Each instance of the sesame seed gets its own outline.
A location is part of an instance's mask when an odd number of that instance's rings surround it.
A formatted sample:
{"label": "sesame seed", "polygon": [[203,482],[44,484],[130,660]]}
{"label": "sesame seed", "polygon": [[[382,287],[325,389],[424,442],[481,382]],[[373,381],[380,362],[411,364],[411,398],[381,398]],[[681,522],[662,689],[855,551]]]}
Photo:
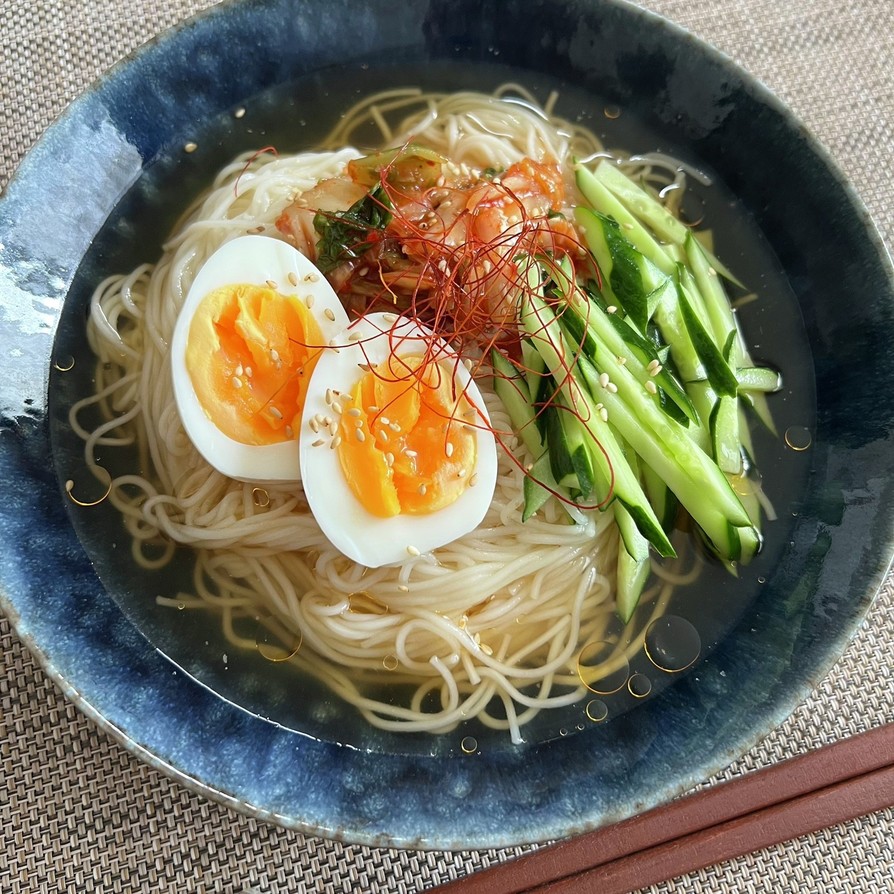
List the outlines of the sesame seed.
{"label": "sesame seed", "polygon": [[366,438],[364,432],[359,428],[355,430],[355,436],[358,442],[364,442]]}
{"label": "sesame seed", "polygon": [[413,450],[407,449],[404,450],[405,455],[411,458],[414,458],[418,456],[418,452]]}
{"label": "sesame seed", "polygon": [[340,414],[344,411],[341,405],[338,401],[334,401],[331,405],[332,410],[337,414]]}
{"label": "sesame seed", "polygon": [[385,454],[386,465],[390,466],[394,464],[395,458],[393,453],[389,452]]}
{"label": "sesame seed", "polygon": [[290,425],[286,425],[284,430],[286,437],[290,439],[294,437],[294,430]]}
{"label": "sesame seed", "polygon": [[330,449],[336,449],[342,443],[342,439],[340,435],[336,435],[330,443]]}
{"label": "sesame seed", "polygon": [[379,407],[374,405],[370,405],[366,410],[370,413],[377,413],[381,412]]}
{"label": "sesame seed", "polygon": [[634,224],[630,222],[625,222],[623,225],[624,229],[630,230],[634,229]]}
{"label": "sesame seed", "polygon": [[460,469],[457,473],[457,478],[461,478],[465,477],[466,473],[466,469]]}
{"label": "sesame seed", "polygon": [[326,308],[324,311],[324,316],[331,321],[335,322],[335,315],[334,311],[330,308]]}
{"label": "sesame seed", "polygon": [[380,417],[380,423],[384,426],[390,426],[390,419],[384,415]]}
{"label": "sesame seed", "polygon": [[406,585],[401,584],[397,587],[399,591],[404,592],[409,592],[409,587]]}
{"label": "sesame seed", "polygon": [[607,388],[610,382],[610,378],[607,372],[602,372],[599,377],[599,383],[602,388]]}
{"label": "sesame seed", "polygon": [[322,418],[322,423],[327,426],[330,426],[333,422],[333,420],[331,416],[327,415]]}
{"label": "sesame seed", "polygon": [[597,411],[602,409],[604,405],[604,404],[600,402],[601,403],[597,403],[596,407]]}
{"label": "sesame seed", "polygon": [[234,388],[241,388],[243,383],[238,377],[234,376],[231,380],[231,383]]}
{"label": "sesame seed", "polygon": [[658,360],[653,358],[649,363],[646,368],[650,373],[660,365]]}
{"label": "sesame seed", "polygon": [[471,360],[467,358],[463,360],[463,365],[465,366],[466,370],[470,371],[472,368],[472,364]]}
{"label": "sesame seed", "polygon": [[364,266],[357,271],[357,274],[362,277],[367,275],[369,271],[368,267]]}
{"label": "sesame seed", "polygon": [[448,442],[445,447],[445,453],[448,458],[452,456],[454,451],[454,445],[450,442]]}
{"label": "sesame seed", "polygon": [[409,544],[406,548],[408,554],[415,557],[420,555],[419,549]]}
{"label": "sesame seed", "polygon": [[604,406],[599,409],[599,414],[603,422],[607,422],[609,416],[608,411]]}
{"label": "sesame seed", "polygon": [[267,278],[266,283],[267,287],[274,290],[278,288],[277,284],[274,280],[268,279]]}
{"label": "sesame seed", "polygon": [[361,418],[357,418],[353,419],[355,426],[359,428],[363,426],[364,422],[365,421]]}
{"label": "sesame seed", "polygon": [[280,360],[280,355],[276,349],[271,349],[270,354],[270,359],[276,362]]}
{"label": "sesame seed", "polygon": [[398,433],[401,431],[401,427],[398,423],[394,422],[387,425],[393,432]]}
{"label": "sesame seed", "polygon": [[331,405],[333,398],[333,393],[331,388],[327,388],[325,392],[324,398],[327,405]]}
{"label": "sesame seed", "polygon": [[618,356],[616,359],[619,365],[623,366],[627,364],[627,358],[623,356]]}
{"label": "sesame seed", "polygon": [[363,337],[361,333],[355,332],[350,334],[349,338],[349,342],[354,343],[358,341]]}
{"label": "sesame seed", "polygon": [[397,321],[398,318],[396,314],[387,313],[382,315],[384,320],[389,323],[393,323]]}
{"label": "sesame seed", "polygon": [[197,143],[193,142],[188,142],[183,146],[185,153],[192,153],[196,151],[198,147]]}
{"label": "sesame seed", "polygon": [[246,109],[243,107],[239,107],[233,113],[235,118],[240,119],[246,114]]}
{"label": "sesame seed", "polygon": [[283,418],[283,414],[278,408],[274,406],[269,406],[269,412],[274,418],[279,420]]}
{"label": "sesame seed", "polygon": [[646,381],[645,387],[648,392],[653,395],[657,393],[657,388],[654,382],[651,379]]}
{"label": "sesame seed", "polygon": [[610,305],[606,308],[606,312],[609,314],[614,314],[616,313],[618,309],[615,305]]}
{"label": "sesame seed", "polygon": [[297,286],[299,281],[297,275],[294,271],[290,271],[287,276],[289,283],[293,286]]}
{"label": "sesame seed", "polygon": [[367,363],[358,363],[357,365],[361,370],[365,372],[369,372],[371,370],[371,366]]}
{"label": "sesame seed", "polygon": [[331,436],[335,436],[338,431],[338,422],[331,422],[328,426],[328,431]]}
{"label": "sesame seed", "polygon": [[468,487],[472,487],[476,485],[478,481],[478,477],[477,472],[470,477],[468,483]]}
{"label": "sesame seed", "polygon": [[312,418],[309,422],[309,426],[314,433],[319,433],[319,425],[315,418]]}
{"label": "sesame seed", "polygon": [[325,442],[324,439],[317,439],[312,442],[311,446],[314,447],[322,446]]}
{"label": "sesame seed", "polygon": [[709,275],[714,276],[716,277],[718,274],[716,269],[712,267],[709,267],[708,270]]}
{"label": "sesame seed", "polygon": [[251,378],[253,375],[253,371],[252,367],[248,366],[244,370],[246,377]]}
{"label": "sesame seed", "polygon": [[425,484],[421,484],[418,489],[418,493],[423,496],[427,493],[427,488]]}
{"label": "sesame seed", "polygon": [[349,409],[348,408],[347,412],[350,416],[357,417],[362,416],[362,412],[358,407],[353,407]]}
{"label": "sesame seed", "polygon": [[319,281],[319,276],[315,273],[312,272],[305,275],[304,280],[306,282],[314,283]]}
{"label": "sesame seed", "polygon": [[310,294],[305,297],[305,303],[308,309],[310,309],[314,306],[315,296]]}
{"label": "sesame seed", "polygon": [[618,393],[618,387],[615,383],[609,382],[606,386],[606,390],[612,393]]}
{"label": "sesame seed", "polygon": [[658,375],[662,372],[663,368],[662,364],[657,364],[654,368],[650,370],[649,374],[654,377]]}
{"label": "sesame seed", "polygon": [[383,443],[387,443],[389,439],[386,431],[379,429],[376,434]]}

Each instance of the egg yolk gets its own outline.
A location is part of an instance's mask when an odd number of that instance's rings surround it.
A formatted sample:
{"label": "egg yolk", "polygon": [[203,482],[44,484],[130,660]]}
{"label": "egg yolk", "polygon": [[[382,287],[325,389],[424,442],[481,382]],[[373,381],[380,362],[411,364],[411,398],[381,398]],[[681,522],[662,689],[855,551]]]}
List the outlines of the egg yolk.
{"label": "egg yolk", "polygon": [[284,296],[273,289],[249,284],[235,284],[216,289],[202,299],[191,322],[186,352],[186,364],[195,392],[206,414],[224,434],[245,445],[265,445],[293,439],[298,431],[310,376],[319,356],[322,337],[318,326],[303,302],[295,296]]}
{"label": "egg yolk", "polygon": [[427,361],[419,356],[395,357],[373,371],[366,372],[353,388],[340,421],[339,461],[349,487],[364,507],[375,516],[388,517],[400,514],[428,514],[448,506],[458,498],[469,484],[475,470],[477,443],[474,428],[466,425],[478,415],[456,384],[450,363]]}

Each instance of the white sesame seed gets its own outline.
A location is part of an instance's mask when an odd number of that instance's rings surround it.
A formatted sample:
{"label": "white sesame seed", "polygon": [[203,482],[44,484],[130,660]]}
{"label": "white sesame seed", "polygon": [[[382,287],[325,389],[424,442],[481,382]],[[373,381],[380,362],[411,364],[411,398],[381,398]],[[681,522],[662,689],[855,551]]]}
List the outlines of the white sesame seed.
{"label": "white sesame seed", "polygon": [[386,465],[392,466],[395,460],[394,454],[390,452],[385,454]]}
{"label": "white sesame seed", "polygon": [[470,478],[468,482],[468,487],[472,487],[476,485],[478,481],[478,476],[475,472]]}
{"label": "white sesame seed", "polygon": [[270,415],[279,420],[283,418],[282,412],[276,407],[271,405],[269,408]]}
{"label": "white sesame seed", "polygon": [[331,321],[335,322],[335,315],[334,311],[330,308],[326,308],[324,311],[324,316]]}
{"label": "white sesame seed", "polygon": [[359,428],[355,430],[355,436],[358,442],[364,442],[366,438],[364,432]]}
{"label": "white sesame seed", "polygon": [[237,389],[242,387],[242,380],[234,376],[231,380],[231,385]]}
{"label": "white sesame seed", "polygon": [[599,375],[599,383],[602,388],[607,388],[610,383],[610,378],[608,373],[604,372]]}
{"label": "white sesame seed", "polygon": [[305,303],[308,309],[310,309],[314,306],[315,296],[310,294],[305,297]]}
{"label": "white sesame seed", "polygon": [[290,425],[286,425],[284,430],[286,437],[290,439],[294,437],[294,433],[293,429]]}
{"label": "white sesame seed", "polygon": [[329,426],[333,423],[333,419],[331,416],[327,415],[322,418],[322,422],[324,425]]}
{"label": "white sesame seed", "polygon": [[389,313],[385,313],[387,314],[383,314],[383,320],[389,323],[393,323],[397,321],[398,317],[397,315]]}
{"label": "white sesame seed", "polygon": [[362,411],[356,407],[352,407],[347,410],[347,414],[353,417],[358,417],[362,415]]}
{"label": "white sesame seed", "polygon": [[274,290],[278,288],[277,284],[274,280],[268,279],[267,278],[266,283],[267,287]]}
{"label": "white sesame seed", "polygon": [[338,401],[334,401],[331,405],[331,409],[337,414],[340,414],[344,411],[341,405]]}
{"label": "white sesame seed", "polygon": [[376,434],[383,443],[387,443],[389,439],[386,431],[379,429]]}
{"label": "white sesame seed", "polygon": [[394,422],[387,425],[393,432],[398,433],[401,431],[401,427],[398,423]]}
{"label": "white sesame seed", "polygon": [[311,418],[309,422],[309,426],[314,433],[319,432],[319,425],[315,418]]}
{"label": "white sesame seed", "polygon": [[338,422],[331,422],[328,426],[328,431],[331,436],[335,436],[338,431]]}
{"label": "white sesame seed", "polygon": [[355,426],[359,428],[363,426],[365,421],[361,418],[356,418],[352,420],[354,422]]}
{"label": "white sesame seed", "polygon": [[645,382],[645,387],[648,392],[653,395],[657,393],[657,388],[654,382],[650,379]]}
{"label": "white sesame seed", "polygon": [[454,449],[454,445],[450,442],[448,442],[445,447],[445,455],[449,458],[453,455]]}
{"label": "white sesame seed", "polygon": [[240,119],[246,114],[246,110],[243,106],[235,110],[233,114],[235,118]]}
{"label": "white sesame seed", "polygon": [[603,422],[607,422],[609,417],[608,411],[604,406],[599,409],[599,414]]}
{"label": "white sesame seed", "polygon": [[252,367],[248,366],[244,370],[246,377],[251,378],[253,375],[253,371]]}
{"label": "white sesame seed", "polygon": [[460,469],[457,473],[457,478],[461,478],[465,477],[466,473],[466,469]]}
{"label": "white sesame seed", "polygon": [[315,273],[311,272],[304,276],[304,281],[312,283],[319,281],[319,276]]}
{"label": "white sesame seed", "polygon": [[238,364],[234,372],[236,376],[242,376],[244,372],[244,368],[243,368],[242,364]]}
{"label": "white sesame seed", "polygon": [[324,439],[317,439],[312,442],[311,446],[314,447],[322,446],[325,442]]}
{"label": "white sesame seed", "polygon": [[270,354],[270,359],[276,362],[280,360],[280,355],[276,349],[271,349]]}
{"label": "white sesame seed", "polygon": [[192,153],[196,151],[198,147],[197,143],[193,142],[188,142],[183,146],[185,153]]}
{"label": "white sesame seed", "polygon": [[356,342],[362,339],[363,335],[359,332],[355,332],[350,334],[348,341],[352,343]]}
{"label": "white sesame seed", "polygon": [[369,372],[371,370],[371,366],[367,363],[358,363],[357,365],[361,370],[365,372]]}
{"label": "white sesame seed", "polygon": [[409,587],[406,585],[401,584],[397,587],[399,591],[404,592],[409,592]]}
{"label": "white sesame seed", "polygon": [[618,309],[615,305],[610,305],[606,308],[606,312],[609,314],[614,314],[616,313]]}
{"label": "white sesame seed", "polygon": [[331,405],[333,400],[333,393],[331,388],[327,388],[324,395],[324,399],[327,405]]}
{"label": "white sesame seed", "polygon": [[290,271],[287,276],[289,283],[293,286],[297,286],[299,281],[297,275],[294,271]]}
{"label": "white sesame seed", "polygon": [[623,356],[618,356],[616,359],[619,365],[623,366],[627,364],[627,358]]}
{"label": "white sesame seed", "polygon": [[342,443],[342,439],[340,435],[335,436],[330,443],[330,449],[336,449]]}
{"label": "white sesame seed", "polygon": [[370,405],[366,410],[370,413],[377,413],[381,412],[379,407],[374,405]]}
{"label": "white sesame seed", "polygon": [[380,423],[384,426],[390,426],[390,419],[384,415],[379,418]]}
{"label": "white sesame seed", "polygon": [[419,549],[409,544],[406,548],[408,554],[415,557],[420,555]]}
{"label": "white sesame seed", "polygon": [[425,484],[421,484],[418,489],[418,493],[423,496],[427,493],[427,488]]}
{"label": "white sesame seed", "polygon": [[663,368],[662,364],[658,364],[648,373],[653,377],[658,375],[662,372]]}
{"label": "white sesame seed", "polygon": [[615,383],[609,382],[606,386],[606,390],[612,393],[617,393],[619,387]]}
{"label": "white sesame seed", "polygon": [[709,267],[708,270],[709,275],[717,277],[716,276],[718,275],[716,269],[712,267]]}
{"label": "white sesame seed", "polygon": [[413,450],[407,449],[404,450],[405,455],[411,458],[414,458],[418,456],[418,452]]}

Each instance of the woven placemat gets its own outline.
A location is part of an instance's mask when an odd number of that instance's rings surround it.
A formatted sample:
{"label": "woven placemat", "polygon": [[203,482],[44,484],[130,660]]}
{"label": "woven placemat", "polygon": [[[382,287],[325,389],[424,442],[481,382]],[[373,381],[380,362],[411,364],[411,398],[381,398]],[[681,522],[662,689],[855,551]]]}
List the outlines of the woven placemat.
{"label": "woven placemat", "polygon": [[[65,701],[0,617],[0,893],[81,892],[412,892],[520,853],[524,849],[455,853],[398,851],[341,845],[259,823],[194,795],[134,759]],[[894,243],[894,193],[889,172],[894,154],[894,4],[887,0],[712,0],[651,0],[643,5],[678,22],[723,50],[773,89],[819,137],[860,192],[888,244]],[[106,67],[160,30],[211,4],[205,0],[4,0],[0,6],[0,185],[5,184],[18,162],[51,120]],[[890,810],[652,888],[649,892],[894,892],[894,811]],[[807,702],[780,728],[718,778],[726,778],[763,766],[848,734],[894,720],[894,581],[889,578],[867,621],[844,656]]]}

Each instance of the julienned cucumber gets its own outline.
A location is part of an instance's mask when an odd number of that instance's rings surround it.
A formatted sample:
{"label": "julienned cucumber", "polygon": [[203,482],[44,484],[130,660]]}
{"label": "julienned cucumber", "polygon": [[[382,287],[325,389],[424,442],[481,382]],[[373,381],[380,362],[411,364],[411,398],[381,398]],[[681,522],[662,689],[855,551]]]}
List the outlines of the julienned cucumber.
{"label": "julienned cucumber", "polygon": [[[494,350],[497,390],[530,457],[525,485],[525,520],[556,495],[573,509],[612,511],[620,536],[616,591],[618,613],[625,622],[632,616],[651,569],[650,546],[662,557],[675,554],[668,538],[682,506],[696,523],[708,545],[731,570],[750,560],[761,545],[759,500],[747,499],[747,508],[730,482],[746,474],[753,461],[750,434],[742,422],[745,406],[773,427],[765,394],[780,389],[779,373],[754,364],[720,279],[739,282],[659,201],[611,162],[601,161],[594,170],[576,167],[579,190],[592,206],[574,210],[593,259],[575,269],[570,256],[516,258],[528,281],[518,299],[521,361],[512,361]],[[584,279],[578,270],[591,270],[594,261],[599,274]]]}

